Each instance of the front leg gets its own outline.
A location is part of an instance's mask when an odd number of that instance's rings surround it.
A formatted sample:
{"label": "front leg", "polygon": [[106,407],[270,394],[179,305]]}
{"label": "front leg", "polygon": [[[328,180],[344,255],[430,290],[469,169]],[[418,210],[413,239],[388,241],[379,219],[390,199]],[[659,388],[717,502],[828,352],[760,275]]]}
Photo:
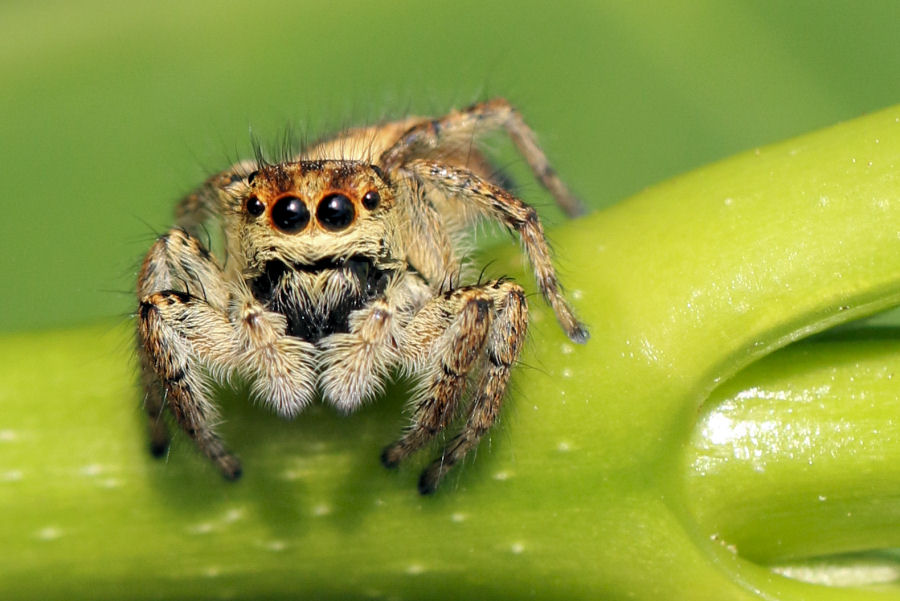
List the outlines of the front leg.
{"label": "front leg", "polygon": [[498,280],[485,287],[492,301],[493,317],[489,333],[484,345],[481,361],[482,367],[477,383],[472,389],[472,398],[466,412],[467,418],[462,430],[448,443],[439,457],[422,474],[419,483],[419,491],[423,494],[433,493],[449,470],[475,448],[497,419],[507,387],[512,367],[518,359],[525,339],[528,321],[528,312],[523,289],[515,282]]}
{"label": "front leg", "polygon": [[535,209],[504,189],[483,179],[467,169],[450,166],[434,161],[417,159],[403,166],[397,173],[398,179],[405,180],[409,186],[421,181],[450,196],[463,200],[479,213],[496,220],[518,233],[531,263],[537,283],[543,296],[553,310],[561,326],[571,340],[580,343],[586,342],[589,336],[586,326],[577,319],[572,308],[564,297],[551,257],[551,253],[542,226]]}
{"label": "front leg", "polygon": [[214,461],[224,475],[232,480],[240,474],[240,463],[225,447],[215,432],[218,413],[208,394],[208,373],[221,381],[237,370],[254,379],[254,393],[283,416],[292,416],[308,404],[315,392],[314,347],[308,343],[286,335],[286,323],[283,316],[265,310],[243,286],[229,294],[221,268],[199,241],[184,230],[175,228],[157,240],[144,261],[138,281],[140,300],[138,319],[139,353],[145,388],[151,440],[151,450],[155,456],[163,455],[168,445],[168,437],[162,415],[167,404],[183,430],[194,440],[201,451]]}
{"label": "front leg", "polygon": [[208,397],[204,367],[213,366],[220,370],[229,371],[234,359],[233,331],[224,310],[227,297],[221,270],[214,258],[197,240],[181,229],[173,229],[156,241],[143,262],[138,282],[140,304],[138,314],[138,348],[148,414],[152,453],[157,457],[165,453],[169,440],[162,414],[167,405],[182,428],[229,479],[240,475],[240,463],[226,448],[213,430],[218,413]]}
{"label": "front leg", "polygon": [[[145,375],[145,381],[161,384],[169,408],[180,426],[195,442],[200,450],[213,461],[226,478],[235,479],[241,475],[241,464],[225,447],[213,428],[219,414],[208,397],[208,385],[203,371],[204,365],[221,365],[227,369],[229,362],[226,356],[232,348],[232,329],[225,315],[211,307],[202,300],[180,291],[168,290],[145,296],[141,301],[139,311],[139,334],[142,365],[153,372]],[[161,410],[159,402],[152,407],[148,405],[151,421],[151,432],[155,432],[152,449],[155,454],[161,454],[167,441],[159,439],[158,426]],[[157,390],[147,394],[160,394]]]}
{"label": "front leg", "polygon": [[[402,437],[383,451],[382,462],[387,467],[394,467],[431,440],[448,426],[455,416],[470,373],[483,363],[483,350],[491,332],[496,315],[496,292],[492,282],[484,285],[459,288],[435,298],[418,312],[404,332],[404,344],[400,350],[409,371],[422,374],[423,378],[417,391],[412,421]],[[446,471],[441,471],[436,477],[423,474],[419,489],[424,494],[433,492]],[[447,463],[447,470],[460,456]]]}

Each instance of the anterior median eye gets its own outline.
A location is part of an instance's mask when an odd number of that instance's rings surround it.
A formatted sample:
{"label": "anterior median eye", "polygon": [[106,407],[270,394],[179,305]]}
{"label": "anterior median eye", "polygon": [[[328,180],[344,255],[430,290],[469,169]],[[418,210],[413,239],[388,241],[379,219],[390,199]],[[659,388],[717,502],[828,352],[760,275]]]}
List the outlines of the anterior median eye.
{"label": "anterior median eye", "polygon": [[344,229],[352,223],[355,217],[355,209],[351,200],[343,194],[336,193],[327,196],[321,200],[317,208],[316,215],[319,222],[327,229],[332,231],[336,231]]}
{"label": "anterior median eye", "polygon": [[304,202],[299,198],[291,196],[286,196],[279,199],[272,208],[271,214],[272,222],[277,228],[286,233],[295,233],[304,229],[310,220],[310,214]]}

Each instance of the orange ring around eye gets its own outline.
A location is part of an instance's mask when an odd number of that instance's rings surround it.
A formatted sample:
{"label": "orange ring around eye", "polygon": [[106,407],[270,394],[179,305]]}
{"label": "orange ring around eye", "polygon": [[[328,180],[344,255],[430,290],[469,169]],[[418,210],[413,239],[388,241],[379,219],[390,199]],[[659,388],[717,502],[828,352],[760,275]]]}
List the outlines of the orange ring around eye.
{"label": "orange ring around eye", "polygon": [[340,193],[332,193],[323,197],[319,203],[316,210],[316,219],[324,228],[330,231],[337,231],[344,230],[352,224],[356,216],[356,208],[350,198],[344,194]]}
{"label": "orange ring around eye", "polygon": [[291,234],[299,232],[306,228],[310,220],[310,214],[308,209],[302,199],[292,194],[288,194],[280,197],[273,203],[270,215],[272,223],[276,228],[285,233]]}

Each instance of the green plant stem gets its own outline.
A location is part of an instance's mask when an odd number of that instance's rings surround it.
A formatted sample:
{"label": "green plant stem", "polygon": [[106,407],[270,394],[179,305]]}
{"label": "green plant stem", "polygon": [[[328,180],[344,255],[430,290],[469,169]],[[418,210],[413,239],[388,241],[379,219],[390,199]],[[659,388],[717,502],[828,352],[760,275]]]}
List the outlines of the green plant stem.
{"label": "green plant stem", "polygon": [[686,454],[686,487],[697,522],[719,539],[733,546],[742,556],[766,563],[816,556],[890,547],[900,541],[900,429],[896,424],[900,409],[897,381],[900,376],[900,340],[892,330],[893,339],[814,342],[796,345],[769,356],[748,368],[713,394],[701,415]]}
{"label": "green plant stem", "polygon": [[[583,348],[567,342],[540,299],[532,296],[532,332],[499,428],[433,498],[417,496],[414,482],[429,453],[394,474],[379,467],[378,453],[403,427],[404,383],[349,419],[317,407],[294,422],[283,422],[245,401],[246,391],[222,392],[225,438],[244,460],[245,475],[239,483],[224,482],[181,436],[164,462],[149,458],[127,327],[105,327],[5,337],[0,343],[0,504],[3,508],[0,597],[22,599],[72,598],[73,591],[94,598],[457,598],[464,597],[626,599],[900,599],[898,588],[825,588],[785,578],[756,562],[899,544],[896,512],[886,509],[896,475],[890,443],[883,459],[838,443],[846,430],[821,428],[808,444],[818,471],[804,471],[788,435],[756,440],[710,427],[727,419],[748,425],[769,410],[780,425],[841,418],[865,450],[889,442],[896,401],[861,407],[846,395],[890,395],[890,386],[871,374],[890,348],[868,362],[870,378],[848,379],[857,351],[864,360],[869,349],[842,342],[835,350],[775,351],[806,335],[895,304],[900,298],[900,208],[896,173],[900,160],[900,107],[710,166],[651,189],[612,209],[551,231],[564,280],[593,337]],[[824,413],[765,396],[758,407],[746,390],[817,391],[831,368],[848,381],[820,398]],[[521,277],[521,257],[511,248],[496,252],[495,270]],[[758,449],[766,458],[767,483],[752,471]],[[847,506],[866,515],[851,526],[839,514]],[[813,537],[800,519],[835,535]],[[830,450],[842,456],[829,464],[824,458]]]}

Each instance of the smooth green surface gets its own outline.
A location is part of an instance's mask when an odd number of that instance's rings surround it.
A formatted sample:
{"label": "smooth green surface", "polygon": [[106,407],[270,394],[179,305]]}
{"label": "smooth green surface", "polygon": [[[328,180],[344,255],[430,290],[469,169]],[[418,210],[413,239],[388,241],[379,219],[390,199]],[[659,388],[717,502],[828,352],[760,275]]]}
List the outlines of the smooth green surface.
{"label": "smooth green surface", "polygon": [[[654,183],[737,152],[806,132],[894,104],[900,99],[900,52],[896,52],[900,4],[892,0],[851,0],[640,2],[502,0],[343,2],[300,1],[216,2],[210,1],[3,0],[0,5],[0,163],[4,210],[0,225],[0,273],[3,277],[0,332],[80,324],[99,317],[123,316],[134,310],[134,273],[154,234],[170,226],[174,200],[232,159],[250,155],[250,130],[266,145],[277,145],[284,127],[291,122],[300,136],[316,136],[340,126],[413,111],[431,114],[497,94],[512,99],[535,128],[557,170],[592,207],[606,206]],[[512,166],[525,198],[541,207],[546,220],[560,221],[549,198],[521,170],[521,160],[504,151],[499,163]]]}
{"label": "smooth green surface", "polygon": [[[686,453],[689,497],[697,521],[744,556],[764,562],[784,562],[812,556],[890,547],[900,541],[900,429],[897,424],[900,407],[897,380],[900,376],[900,338],[897,331],[872,331],[859,340],[823,341],[799,344],[757,363],[717,391],[704,408]],[[894,566],[894,578],[900,577],[900,566]]]}
{"label": "smooth green surface", "polygon": [[[0,498],[4,561],[0,589],[4,598],[149,598],[462,598],[792,600],[900,599],[900,587],[890,583],[891,554],[855,571],[854,588],[828,588],[789,579],[762,564],[772,560],[783,573],[828,573],[797,561],[808,556],[900,546],[900,525],[896,509],[898,437],[892,432],[897,398],[890,385],[900,348],[892,341],[837,340],[777,350],[807,335],[896,304],[900,298],[900,106],[832,128],[745,154],[667,182],[601,213],[552,229],[570,295],[593,334],[585,347],[569,344],[540,300],[532,297],[530,344],[515,376],[501,427],[433,498],[415,494],[416,464],[392,474],[378,466],[378,451],[402,426],[403,385],[349,419],[320,408],[286,423],[245,402],[245,392],[225,394],[223,434],[245,461],[244,479],[225,483],[182,437],[164,463],[148,457],[126,326],[7,336],[0,344]],[[511,246],[495,252],[494,271],[517,274],[522,259]],[[748,436],[773,424],[785,430],[770,436]],[[725,419],[744,426],[718,429]]]}

